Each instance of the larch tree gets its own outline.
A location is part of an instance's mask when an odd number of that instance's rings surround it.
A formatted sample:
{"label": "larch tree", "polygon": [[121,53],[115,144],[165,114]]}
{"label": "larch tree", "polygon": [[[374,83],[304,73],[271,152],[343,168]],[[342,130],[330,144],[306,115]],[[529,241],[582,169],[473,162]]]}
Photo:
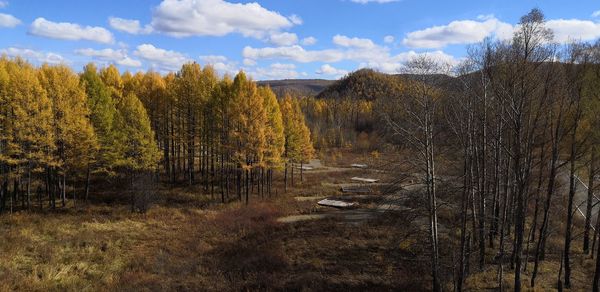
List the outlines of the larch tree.
{"label": "larch tree", "polygon": [[[8,78],[5,90],[5,101],[4,114],[0,122],[3,126],[4,162],[8,164],[8,171],[12,173],[12,176],[5,177],[5,181],[12,178],[14,182],[13,187],[13,202],[20,192],[18,188],[20,179],[24,176],[27,182],[26,200],[28,205],[30,200],[32,173],[56,167],[57,161],[53,155],[55,147],[55,134],[52,128],[53,121],[52,103],[38,79],[36,69],[21,59],[13,61],[6,61],[5,66]],[[50,191],[48,184],[46,185],[50,206],[55,207],[55,192]],[[3,186],[5,197],[7,194],[7,187]],[[24,204],[25,197],[21,196]]]}
{"label": "larch tree", "polygon": [[[264,106],[264,100],[259,94],[256,84],[247,78],[244,72],[240,72],[236,76],[233,83],[232,90],[234,99],[232,102],[232,137],[237,145],[233,156],[240,171],[238,174],[238,183],[240,185],[242,170],[245,176],[245,189],[246,205],[249,201],[250,183],[250,178],[251,172],[254,168],[258,168],[263,163],[264,155],[264,150],[266,146],[265,127],[267,123],[267,115]],[[237,195],[241,195],[240,190]]]}
{"label": "larch tree", "polygon": [[198,149],[199,135],[201,128],[201,113],[206,97],[204,89],[201,82],[202,76],[202,70],[199,64],[195,63],[187,63],[182,66],[181,70],[177,73],[176,84],[179,108],[181,120],[180,123],[182,133],[182,137],[184,141],[184,148],[187,156],[186,163],[188,185],[192,185],[195,181],[196,169],[196,160],[198,157]]}
{"label": "larch tree", "polygon": [[301,181],[303,180],[303,164],[313,158],[315,152],[311,138],[311,134],[310,130],[306,124],[305,118],[303,113],[301,109],[299,100],[295,99],[293,100],[294,110],[294,116],[296,128],[298,132],[299,142],[299,161],[301,165],[300,167]]}
{"label": "larch tree", "polygon": [[79,77],[69,68],[63,65],[57,66],[43,65],[40,70],[40,81],[52,103],[53,113],[53,121],[52,126],[55,132],[56,155],[59,163],[59,174],[62,178],[61,187],[61,200],[64,208],[66,197],[66,182],[69,174],[77,175],[86,170],[87,166],[93,162],[98,144],[89,118],[89,111],[86,104],[86,93],[79,81]]}
{"label": "larch tree", "polygon": [[298,129],[297,120],[295,117],[295,108],[293,100],[291,96],[287,95],[280,101],[280,110],[282,114],[284,129],[284,186],[287,191],[288,166],[291,164],[293,174],[293,164],[300,157],[301,145],[300,139],[301,139]]}
{"label": "larch tree", "polygon": [[86,184],[86,193],[85,197],[87,201],[89,193],[89,177],[91,171],[107,173],[110,173],[118,154],[116,144],[114,129],[114,121],[117,113],[114,100],[110,89],[105,85],[100,77],[94,64],[91,63],[85,66],[80,78],[80,82],[85,89],[87,97],[87,105],[90,114],[89,117],[98,141],[99,151],[94,162],[89,165],[88,174],[88,181]]}
{"label": "larch tree", "polygon": [[265,126],[265,139],[266,143],[265,154],[265,165],[267,169],[267,177],[268,183],[267,188],[269,195],[271,190],[272,172],[275,169],[279,169],[282,164],[282,157],[285,150],[285,140],[283,120],[279,105],[276,96],[269,87],[261,87],[257,90],[264,100],[264,107],[267,117],[267,123]]}
{"label": "larch tree", "polygon": [[135,94],[129,92],[117,105],[118,113],[115,120],[116,131],[118,132],[117,139],[122,146],[121,155],[116,165],[133,173],[146,172],[156,168],[156,164],[160,156],[156,143],[145,108]]}

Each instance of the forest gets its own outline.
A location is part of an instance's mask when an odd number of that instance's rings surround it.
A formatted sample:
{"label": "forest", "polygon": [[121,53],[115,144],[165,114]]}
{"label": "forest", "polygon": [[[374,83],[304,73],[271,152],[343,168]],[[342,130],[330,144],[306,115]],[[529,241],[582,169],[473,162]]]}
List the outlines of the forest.
{"label": "forest", "polygon": [[[64,208],[69,187],[74,199],[87,200],[89,196],[91,177],[108,176],[123,178],[131,182],[144,176],[158,182],[173,184],[191,184],[201,183],[205,191],[210,191],[211,197],[218,195],[223,203],[234,195],[241,201],[244,193],[247,204],[250,179],[262,194],[269,193],[272,170],[288,169],[287,164],[305,161],[313,156],[314,151],[298,100],[288,96],[278,101],[274,93],[267,87],[258,87],[241,72],[232,80],[228,77],[220,79],[211,67],[202,68],[196,63],[185,64],[179,72],[163,76],[154,72],[121,75],[114,65],[99,70],[92,64],[88,64],[79,76],[66,66],[43,66],[37,69],[21,59],[12,60],[4,57],[0,60],[2,97],[1,134],[1,172],[0,212],[34,208],[55,207],[57,199]],[[132,210],[145,210],[145,198],[135,198],[132,192]]]}
{"label": "forest", "polygon": [[[0,231],[6,238],[0,246],[0,290],[234,290],[402,290],[409,291],[548,290],[599,291],[600,279],[600,201],[595,194],[600,162],[600,44],[574,41],[566,45],[556,44],[542,12],[535,8],[521,18],[510,41],[487,39],[468,48],[468,55],[457,67],[423,54],[410,60],[397,75],[364,68],[344,76],[313,96],[305,94],[310,90],[293,91],[294,81],[280,82],[277,95],[266,83],[256,83],[241,70],[236,76],[220,76],[213,67],[189,62],[173,73],[143,72],[122,74],[114,64],[100,68],[91,62],[78,73],[66,65],[33,65],[20,58],[0,57]],[[314,203],[324,197],[359,203],[357,208],[331,210]],[[377,176],[374,184],[348,185],[347,180],[366,180],[359,175]],[[349,196],[346,189],[361,190],[368,186],[368,194]]]}

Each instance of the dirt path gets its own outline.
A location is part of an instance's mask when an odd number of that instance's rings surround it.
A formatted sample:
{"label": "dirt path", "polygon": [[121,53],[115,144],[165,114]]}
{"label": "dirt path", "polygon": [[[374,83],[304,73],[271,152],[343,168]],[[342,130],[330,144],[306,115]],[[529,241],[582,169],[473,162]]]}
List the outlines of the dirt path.
{"label": "dirt path", "polygon": [[[372,193],[367,194],[346,194],[339,196],[304,196],[294,197],[299,201],[314,201],[315,203],[319,200],[326,198],[348,202],[368,202],[366,203],[361,203],[358,208],[346,209],[337,209],[329,207],[317,207],[318,211],[314,214],[300,215],[293,215],[279,218],[278,221],[284,223],[291,223],[309,220],[316,220],[328,218],[334,218],[341,223],[356,224],[361,224],[386,212],[393,211],[406,211],[411,210],[403,205],[403,197],[401,194],[381,195],[376,195]],[[370,174],[377,171],[367,168],[362,169],[350,167],[330,167],[322,164],[320,160],[315,159],[304,165],[302,165],[314,168],[310,170],[305,170],[305,174],[352,171],[358,171]],[[350,181],[347,183],[333,183],[325,182],[321,184],[325,187],[330,187],[338,189],[344,187],[364,186],[365,187],[375,187],[388,186],[388,183],[359,183]]]}
{"label": "dirt path", "polygon": [[[576,214],[585,220],[585,216],[587,209],[587,200],[588,186],[577,176],[575,176],[575,183],[576,189],[573,203],[575,208]],[[570,176],[567,170],[563,169],[564,170],[560,170],[558,177],[561,187],[558,189],[566,196],[564,197],[568,196],[569,190],[569,186]],[[597,215],[600,210],[600,206],[598,197],[594,196],[592,202],[593,206],[592,211],[591,224],[592,230],[596,224]]]}

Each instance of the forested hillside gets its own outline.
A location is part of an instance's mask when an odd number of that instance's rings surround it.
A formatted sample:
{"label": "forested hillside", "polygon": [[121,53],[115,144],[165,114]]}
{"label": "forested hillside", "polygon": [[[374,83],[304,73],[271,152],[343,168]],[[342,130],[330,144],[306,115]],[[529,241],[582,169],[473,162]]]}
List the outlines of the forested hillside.
{"label": "forested hillside", "polygon": [[326,88],[331,85],[334,81],[330,80],[316,79],[286,79],[284,80],[270,80],[258,81],[257,83],[262,86],[269,86],[274,93],[278,96],[283,96],[287,94],[295,96],[316,96]]}

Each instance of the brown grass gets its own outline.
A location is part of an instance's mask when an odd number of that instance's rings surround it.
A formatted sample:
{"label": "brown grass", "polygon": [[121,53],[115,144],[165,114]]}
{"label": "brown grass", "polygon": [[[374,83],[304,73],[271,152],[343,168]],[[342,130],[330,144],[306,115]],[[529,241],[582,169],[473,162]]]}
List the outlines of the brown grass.
{"label": "brown grass", "polygon": [[125,199],[121,198],[118,190],[107,190],[105,195],[109,204],[99,201],[88,205],[80,204],[51,212],[21,212],[0,215],[0,290],[49,291],[145,291],[168,290],[199,291],[282,290],[348,290],[360,291],[365,289],[390,290],[421,290],[427,288],[426,265],[415,256],[420,253],[420,241],[411,236],[411,229],[396,228],[403,217],[386,218],[358,226],[340,223],[332,219],[286,224],[275,222],[278,217],[296,214],[307,214],[319,211],[313,202],[293,200],[294,195],[330,195],[340,193],[335,187],[323,187],[322,182],[346,181],[353,173],[314,175],[307,172],[302,183],[296,175],[296,185],[284,195],[281,178],[277,177],[274,187],[279,195],[263,199],[253,196],[249,207],[237,201],[224,205],[218,204],[219,196],[213,201],[198,188],[161,189],[148,212],[144,214],[131,213]]}
{"label": "brown grass", "polygon": [[[88,205],[81,204],[52,212],[38,213],[21,212],[0,215],[0,291],[22,290],[27,291],[155,291],[159,290],[204,291],[284,290],[301,291],[356,291],[373,290],[396,291],[420,291],[430,289],[428,242],[426,231],[415,224],[414,214],[423,213],[423,197],[416,192],[404,203],[418,212],[385,215],[359,225],[344,223],[334,218],[285,224],[275,221],[279,217],[324,211],[312,201],[295,201],[294,196],[331,196],[341,194],[335,183],[347,183],[352,176],[373,175],[385,177],[386,173],[372,173],[361,170],[339,172],[305,174],[303,182],[296,171],[296,184],[285,193],[281,175],[275,177],[273,196],[262,199],[254,195],[249,206],[230,198],[231,202],[222,206],[218,193],[214,200],[199,187],[160,189],[147,214],[130,213],[127,201],[117,189],[107,190],[103,199]],[[439,209],[439,218],[446,231],[440,236],[444,286],[452,289],[452,267],[459,240],[459,219],[455,207],[458,199],[449,186],[441,185],[439,198],[447,203]],[[548,241],[548,259],[541,264],[536,289],[542,291],[555,289],[563,233],[564,201],[558,196],[552,214],[551,226],[555,229]],[[590,289],[594,261],[580,253],[581,243],[579,238],[573,241],[573,284],[577,291]],[[322,153],[330,165],[346,167],[351,163],[365,163],[369,165],[383,165],[389,158],[385,154],[333,152]],[[471,272],[465,286],[471,291],[496,288],[496,265],[489,265],[482,271],[476,271],[476,253],[472,253]],[[511,289],[514,271],[505,269],[505,287]],[[532,262],[524,274],[523,284],[528,288]],[[492,263],[496,250],[488,249],[486,261]],[[362,203],[367,206],[373,201],[366,198]]]}

